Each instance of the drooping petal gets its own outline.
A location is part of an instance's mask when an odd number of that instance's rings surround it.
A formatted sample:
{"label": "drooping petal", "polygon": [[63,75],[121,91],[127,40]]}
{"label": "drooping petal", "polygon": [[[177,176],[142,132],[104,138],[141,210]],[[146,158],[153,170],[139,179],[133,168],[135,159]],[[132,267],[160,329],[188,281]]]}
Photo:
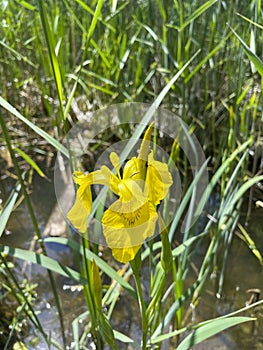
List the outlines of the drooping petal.
{"label": "drooping petal", "polygon": [[114,258],[120,262],[125,264],[126,263],[133,260],[139,249],[140,249],[141,245],[139,245],[137,246],[125,248],[112,248],[112,254]]}
{"label": "drooping petal", "polygon": [[85,207],[88,213],[90,213],[92,204],[92,197],[90,185],[89,183],[81,185],[80,185],[79,189],[78,187],[76,198],[78,197],[81,201],[82,203]]}
{"label": "drooping petal", "polygon": [[173,182],[172,177],[168,169],[167,164],[157,161],[153,159],[153,152],[150,152],[148,159],[148,165],[147,169],[146,182],[147,188],[149,192],[149,199],[154,205],[158,205],[162,199],[164,199],[168,192],[170,187]]}
{"label": "drooping petal", "polygon": [[[158,216],[152,204],[147,201],[140,207],[132,211],[127,210],[133,206],[130,202],[123,202],[120,200],[116,200],[105,212],[102,219],[103,228],[104,234],[107,244],[113,251],[115,258],[121,262],[125,263],[134,259],[135,255],[145,239],[154,235],[155,226]],[[137,205],[133,204],[136,208]]]}
{"label": "drooping petal", "polygon": [[75,203],[67,215],[68,218],[76,229],[83,233],[86,232],[87,226],[87,218],[91,211],[92,203],[91,184],[97,184],[108,185],[109,181],[100,170],[98,170],[87,174],[87,175],[79,171],[73,173],[73,181],[79,185],[79,187],[77,191]]}
{"label": "drooping petal", "polygon": [[85,233],[87,229],[87,221],[89,213],[89,212],[77,193],[75,202],[73,206],[69,212],[68,211],[67,217],[75,228],[79,230],[81,233]]}
{"label": "drooping petal", "polygon": [[78,192],[78,196],[82,203],[86,208],[88,212],[89,213],[90,213],[92,204],[92,198],[90,186],[93,184],[98,184],[107,185],[108,183],[107,178],[106,180],[101,170],[97,170],[88,174],[87,175],[79,171],[74,172],[73,175],[73,181],[79,185]]}

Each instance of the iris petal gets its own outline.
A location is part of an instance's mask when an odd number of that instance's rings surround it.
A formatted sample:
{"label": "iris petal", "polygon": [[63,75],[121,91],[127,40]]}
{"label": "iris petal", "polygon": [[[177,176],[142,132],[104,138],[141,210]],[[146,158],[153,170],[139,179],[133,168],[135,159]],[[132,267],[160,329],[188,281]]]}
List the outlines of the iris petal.
{"label": "iris petal", "polygon": [[87,229],[87,221],[89,213],[89,212],[77,193],[76,198],[76,200],[73,206],[69,212],[68,211],[67,217],[75,228],[79,230],[81,233],[85,233]]}
{"label": "iris petal", "polygon": [[162,199],[164,199],[168,192],[170,187],[173,182],[172,177],[168,169],[167,164],[157,161],[153,159],[153,155],[152,151],[149,155],[148,165],[146,178],[146,182],[149,193],[149,199],[154,205],[158,205]]}
{"label": "iris petal", "polygon": [[110,160],[117,173],[120,179],[120,161],[119,157],[115,152],[111,152],[110,156]]}
{"label": "iris petal", "polygon": [[[118,156],[114,151],[110,155],[110,159],[117,173],[118,177],[106,166],[102,166],[100,170],[95,171],[87,175],[79,171],[74,172],[73,177],[75,183],[79,185],[77,192],[75,203],[67,215],[72,224],[81,232],[86,232],[88,216],[91,210],[92,203],[91,184],[99,184],[107,186],[120,197],[104,212],[102,220],[104,234],[107,244],[112,250],[113,255],[119,262],[126,263],[134,259],[145,239],[153,236],[158,218],[156,207],[167,194],[169,189],[173,182],[172,177],[168,169],[167,164],[154,160],[152,151],[149,155],[150,142],[153,126],[153,122],[145,132],[140,149],[138,158],[133,157],[125,164],[122,180],[120,174],[120,161]],[[160,216],[159,221],[164,226]]]}
{"label": "iris petal", "polygon": [[124,203],[120,200],[116,200],[105,212],[102,220],[104,236],[105,236],[107,244],[113,251],[114,249],[118,257],[122,257],[120,261],[124,263],[134,259],[136,253],[145,239],[154,235],[155,226],[158,216],[155,209],[152,204],[147,201],[140,207],[135,210],[129,212],[126,207],[127,203]]}
{"label": "iris petal", "polygon": [[126,263],[133,260],[134,258],[141,246],[141,243],[140,245],[132,247],[124,248],[112,248],[112,254],[114,258],[120,262],[125,263]]}
{"label": "iris petal", "polygon": [[145,161],[143,161],[140,159],[133,157],[127,162],[124,168],[123,175],[123,179],[125,180],[130,178],[134,180],[141,179],[142,179],[143,171],[143,170],[145,166]]}

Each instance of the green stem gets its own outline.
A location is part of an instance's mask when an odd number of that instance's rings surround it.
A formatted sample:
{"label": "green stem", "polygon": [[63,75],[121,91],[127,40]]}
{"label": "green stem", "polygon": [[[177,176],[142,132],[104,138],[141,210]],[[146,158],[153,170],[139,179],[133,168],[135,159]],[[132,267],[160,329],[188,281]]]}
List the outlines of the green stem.
{"label": "green stem", "polygon": [[137,255],[133,261],[130,261],[130,265],[132,269],[134,276],[137,291],[139,306],[140,306],[140,310],[142,322],[142,350],[146,350],[147,341],[148,329],[148,322],[146,312],[147,311],[145,301],[143,295],[140,279],[139,270],[138,266],[135,261],[140,254],[140,250]]}
{"label": "green stem", "polygon": [[99,331],[98,330],[98,316],[95,303],[94,297],[94,291],[92,287],[93,285],[92,275],[91,268],[91,262],[87,259],[86,254],[86,249],[89,250],[89,242],[87,238],[87,237],[82,236],[81,241],[82,239],[83,255],[83,273],[88,282],[84,287],[84,293],[86,301],[87,306],[90,314],[91,324],[91,332],[96,340],[98,350],[103,349],[103,342]]}
{"label": "green stem", "polygon": [[[50,348],[50,341],[47,336],[31,304],[27,298],[26,294],[24,293],[17,280],[15,276],[9,267],[4,256],[0,253],[0,259],[5,267],[5,271],[7,271],[8,275],[4,274],[3,275],[2,277],[4,277],[8,286],[9,286],[12,292],[12,293],[19,305],[22,305],[21,299],[19,295],[23,297],[23,301],[27,306],[28,307],[24,310],[27,316],[34,325],[41,332],[48,347],[49,350]],[[13,284],[10,282],[13,281]]]}
{"label": "green stem", "polygon": [[[11,142],[2,114],[0,112],[0,123],[7,146],[9,152],[11,156],[15,169],[17,175],[19,180],[24,197],[34,229],[39,241],[39,243],[44,255],[47,255],[44,243],[43,242],[40,230],[34,212],[29,196],[26,189],[21,171],[17,160],[14,154]],[[54,279],[51,271],[47,270],[50,282],[56,305],[58,312],[62,338],[64,348],[66,348],[66,343],[65,330],[63,320],[63,315],[61,306]]]}

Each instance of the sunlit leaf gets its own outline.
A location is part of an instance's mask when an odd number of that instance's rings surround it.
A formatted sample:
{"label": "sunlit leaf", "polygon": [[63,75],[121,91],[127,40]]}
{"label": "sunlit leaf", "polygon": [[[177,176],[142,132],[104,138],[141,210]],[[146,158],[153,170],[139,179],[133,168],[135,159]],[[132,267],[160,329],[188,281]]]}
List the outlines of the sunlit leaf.
{"label": "sunlit leaf", "polygon": [[[132,286],[128,283],[108,264],[94,253],[87,249],[85,251],[85,255],[87,259],[91,261],[94,259],[97,265],[100,269],[101,270],[118,283],[134,297],[136,298],[136,294],[135,291]],[[69,246],[78,253],[83,254],[83,248],[76,242],[70,239],[61,238],[55,237],[51,237],[46,239],[45,238],[45,242],[56,242],[65,245]]]}
{"label": "sunlit leaf", "polygon": [[14,189],[11,193],[0,214],[0,237],[1,237],[3,233],[6,226],[8,220],[12,211],[19,193],[21,186],[19,183],[17,183]]}
{"label": "sunlit leaf", "polygon": [[35,162],[34,160],[30,158],[27,154],[20,149],[16,147],[13,149],[18,153],[19,153],[21,157],[25,160],[26,160],[27,163],[32,166],[33,169],[37,171],[37,172],[41,177],[45,177],[45,174],[43,172]]}
{"label": "sunlit leaf", "polygon": [[246,322],[256,320],[248,317],[230,317],[221,319],[211,320],[205,324],[192,331],[190,335],[189,335],[181,342],[177,348],[177,350],[188,350],[197,344],[207,339],[212,336],[229,328],[240,324]]}
{"label": "sunlit leaf", "polygon": [[232,31],[243,47],[249,59],[254,65],[257,70],[260,74],[263,79],[263,61],[254,53],[253,53],[249,47],[237,33],[231,28]]}
{"label": "sunlit leaf", "polygon": [[245,228],[244,228],[239,222],[238,227],[241,232],[240,238],[243,239],[248,246],[251,250],[253,254],[254,254],[261,264],[263,264],[263,260],[262,256],[260,252],[257,248],[254,241],[253,240]]}
{"label": "sunlit leaf", "polygon": [[69,153],[67,149],[55,139],[43,130],[30,121],[22,115],[9,103],[0,96],[0,105],[27,125],[50,144],[67,157],[69,157]]}

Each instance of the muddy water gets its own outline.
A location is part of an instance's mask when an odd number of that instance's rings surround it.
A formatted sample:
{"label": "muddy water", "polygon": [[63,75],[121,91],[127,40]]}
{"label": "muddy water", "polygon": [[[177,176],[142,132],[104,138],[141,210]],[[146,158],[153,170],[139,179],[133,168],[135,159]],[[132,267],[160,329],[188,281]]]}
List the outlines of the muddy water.
{"label": "muddy water", "polygon": [[[229,255],[222,296],[220,299],[216,298],[217,278],[212,279],[206,286],[196,311],[196,322],[219,316],[243,307],[250,297],[248,289],[263,289],[262,268],[255,257],[244,243],[239,238],[235,237]],[[259,350],[263,349],[263,308],[247,312],[246,316],[255,316],[259,319],[253,324],[247,323],[239,327],[231,329],[193,348],[197,350],[205,349],[224,350],[245,350],[252,349]],[[38,284],[37,292],[38,296],[36,303],[36,308],[39,312],[39,317],[46,331],[51,333],[53,337],[60,341],[59,330],[56,311],[48,280],[46,271],[38,266],[25,264],[20,262],[17,267],[19,271],[23,270],[26,276],[33,282]],[[52,184],[36,176],[33,183],[32,202],[43,232],[48,228],[57,227],[51,225],[55,219],[53,214],[56,209],[56,217],[60,223],[63,218],[56,207],[56,199]],[[74,282],[60,276],[55,275],[57,285],[60,293],[63,306],[65,325],[68,332],[69,345],[72,340],[72,321],[85,310],[85,303],[82,293],[71,286]],[[12,215],[8,225],[6,234],[1,238],[0,243],[15,246],[28,248],[32,242],[33,234],[33,228],[23,203]],[[136,303],[125,297],[117,304],[112,320],[114,328],[128,335],[136,341],[140,340],[140,320]],[[248,227],[248,231],[263,254],[262,243],[263,209],[255,209],[252,216]],[[74,257],[69,248],[50,242],[47,246],[48,254],[63,264],[74,267]],[[46,345],[39,339],[37,343],[33,328],[31,332],[24,341],[29,349],[44,350]],[[169,344],[165,342],[162,346],[163,350],[169,349]],[[128,349],[135,349],[139,347],[129,345]],[[119,350],[128,348],[120,345]],[[48,230],[53,236],[56,232]]]}

